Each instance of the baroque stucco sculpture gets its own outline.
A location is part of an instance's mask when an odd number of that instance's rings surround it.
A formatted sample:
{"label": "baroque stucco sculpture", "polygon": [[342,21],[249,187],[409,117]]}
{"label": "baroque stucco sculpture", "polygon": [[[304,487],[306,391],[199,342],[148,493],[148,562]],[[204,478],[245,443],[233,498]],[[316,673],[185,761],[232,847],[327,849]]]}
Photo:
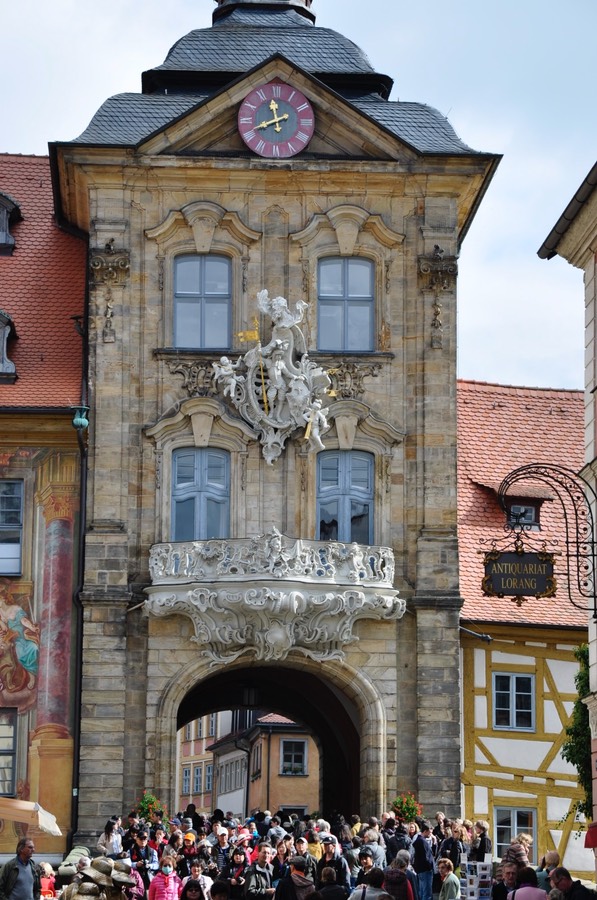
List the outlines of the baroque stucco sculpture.
{"label": "baroque stucco sculpture", "polygon": [[343,659],[346,646],[358,640],[352,628],[360,619],[387,620],[401,618],[406,605],[393,587],[394,557],[390,548],[331,542],[324,543],[289,539],[273,527],[268,533],[250,539],[154,544],[150,557],[151,587],[147,588],[146,610],[155,616],[186,615],[193,623],[195,641],[212,663],[231,662],[243,654],[265,661],[285,659],[292,649],[316,660]]}
{"label": "baroque stucco sculpture", "polygon": [[305,428],[305,438],[311,451],[324,449],[321,437],[329,428],[327,417],[328,408],[323,406],[323,400],[331,384],[329,376],[322,368],[309,359],[303,334],[299,327],[308,304],[298,300],[294,313],[289,310],[286,299],[282,297],[269,298],[268,291],[263,289],[257,296],[259,310],[272,319],[272,334],[267,346],[262,346],[260,341],[234,363],[225,355],[214,366],[214,382],[224,397],[228,397],[245,421],[259,432],[265,460],[271,465],[279,457],[289,436],[299,428]]}

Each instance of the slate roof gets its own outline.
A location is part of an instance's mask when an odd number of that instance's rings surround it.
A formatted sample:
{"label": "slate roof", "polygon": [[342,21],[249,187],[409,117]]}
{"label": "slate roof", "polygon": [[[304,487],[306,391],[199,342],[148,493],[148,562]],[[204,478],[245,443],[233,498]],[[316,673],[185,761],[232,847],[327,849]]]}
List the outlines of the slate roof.
{"label": "slate roof", "polygon": [[163,95],[151,94],[123,93],[107,99],[98,110],[83,133],[71,143],[77,144],[133,146],[148,138],[153,133],[193,108],[199,103],[206,99],[206,95],[198,94]]}
{"label": "slate roof", "polygon": [[60,230],[54,221],[52,189],[48,157],[0,154],[0,191],[9,193],[19,205],[23,219],[10,227],[16,242],[12,256],[0,256],[0,306],[13,320],[18,339],[9,341],[8,356],[15,364],[18,377],[14,384],[0,384],[0,409],[20,407],[33,408],[66,408],[80,401],[82,362],[82,342],[70,317],[84,313],[86,266],[86,243]]}
{"label": "slate roof", "polygon": [[[195,106],[208,99],[207,94],[182,94],[174,95],[123,93],[112,97],[104,102],[82,134],[71,143],[99,146],[134,146],[142,142],[180,116],[192,110]],[[476,153],[460,139],[446,118],[434,108],[423,104],[407,102],[377,101],[359,99],[351,101],[359,110],[380,124],[416,150],[422,153],[453,154],[467,154]]]}
{"label": "slate roof", "polygon": [[162,65],[156,67],[154,71],[164,70],[245,72],[256,66],[275,53],[279,53],[291,59],[304,70],[313,73],[374,73],[373,68],[365,53],[353,42],[332,29],[316,27],[294,10],[251,10],[237,9],[224,19],[215,22],[212,28],[191,31],[174,44]]}
{"label": "slate roof", "polygon": [[447,119],[436,110],[424,104],[384,100],[393,84],[388,76],[376,73],[365,53],[352,41],[332,29],[318,27],[294,9],[234,8],[229,14],[215,21],[212,28],[193,30],[175,43],[163,64],[143,73],[143,94],[125,93],[110,97],[100,108],[82,134],[70,143],[101,146],[135,146],[235,80],[277,54],[327,85],[364,113],[416,150],[422,153],[453,154],[475,154],[456,134]]}
{"label": "slate roof", "polygon": [[[507,386],[460,380],[457,387],[458,417],[458,516],[460,583],[464,604],[461,617],[465,622],[529,624],[563,627],[587,627],[587,613],[571,604],[562,589],[556,598],[526,601],[520,608],[509,598],[485,597],[480,589],[483,571],[480,539],[490,540],[503,538],[504,515],[497,499],[496,490],[503,478],[515,468],[534,462],[565,466],[575,471],[581,470],[584,464],[584,405],[582,392]],[[532,534],[549,539],[557,538],[564,544],[564,523],[559,501],[547,500],[540,505],[541,531]],[[548,490],[533,491],[532,482],[519,487],[522,497],[554,495]]]}
{"label": "slate roof", "polygon": [[351,103],[371,118],[422,153],[436,153],[465,154],[478,153],[460,139],[447,119],[436,109],[421,103],[362,99],[353,99]]}

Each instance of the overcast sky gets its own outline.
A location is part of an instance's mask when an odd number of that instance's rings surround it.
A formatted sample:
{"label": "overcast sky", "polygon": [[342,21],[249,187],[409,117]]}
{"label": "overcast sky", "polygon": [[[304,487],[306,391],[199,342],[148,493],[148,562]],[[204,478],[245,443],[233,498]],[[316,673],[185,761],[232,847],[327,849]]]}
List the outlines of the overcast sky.
{"label": "overcast sky", "polygon": [[[597,158],[594,70],[597,3],[593,0],[504,0],[492,6],[475,0],[418,4],[394,0],[313,0],[318,25],[336,29],[363,47],[376,69],[394,78],[393,99],[424,102],[446,114],[463,140],[476,149],[505,155],[464,243],[459,264],[459,375],[465,378],[531,386],[582,388],[583,384],[583,274],[559,258],[542,262],[535,253]],[[211,25],[212,0],[124,0],[108,5],[84,0],[22,0],[2,5],[3,81],[0,152],[46,154],[48,140],[71,140],[81,132],[104,99],[115,93],[140,90],[140,72],[161,63],[171,45],[186,32]]]}

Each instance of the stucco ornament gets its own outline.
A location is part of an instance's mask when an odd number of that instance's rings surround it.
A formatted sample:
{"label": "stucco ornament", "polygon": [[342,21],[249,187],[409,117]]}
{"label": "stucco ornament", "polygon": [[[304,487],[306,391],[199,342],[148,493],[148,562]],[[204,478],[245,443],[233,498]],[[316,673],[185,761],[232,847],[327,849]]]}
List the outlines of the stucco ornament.
{"label": "stucco ornament", "polygon": [[392,620],[403,616],[405,604],[393,587],[394,557],[389,548],[327,542],[292,540],[283,535],[274,527],[267,533],[251,539],[154,544],[150,557],[151,586],[147,588],[146,610],[152,615],[163,616],[178,614],[189,616],[194,626],[193,639],[213,663],[229,662],[243,655],[266,661],[284,660],[292,649],[316,660],[343,659],[345,646],[358,640],[353,631],[355,623],[361,619]]}
{"label": "stucco ornament", "polygon": [[327,418],[328,409],[323,402],[331,383],[329,376],[321,367],[309,359],[303,334],[300,327],[307,304],[301,300],[297,302],[294,313],[290,311],[286,299],[282,297],[269,298],[268,291],[263,289],[257,296],[259,310],[270,317],[272,324],[271,340],[264,347],[258,339],[255,346],[235,362],[224,356],[214,366],[214,383],[224,398],[228,398],[245,421],[259,433],[265,459],[270,465],[280,456],[287,440],[297,429],[304,428],[309,450],[320,450],[324,448],[321,437],[330,427]]}

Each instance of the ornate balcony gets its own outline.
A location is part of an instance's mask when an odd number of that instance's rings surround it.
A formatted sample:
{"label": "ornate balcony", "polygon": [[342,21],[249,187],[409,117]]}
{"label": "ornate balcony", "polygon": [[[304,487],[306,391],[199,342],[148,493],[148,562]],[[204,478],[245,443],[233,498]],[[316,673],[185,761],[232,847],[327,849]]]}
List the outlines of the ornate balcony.
{"label": "ornate balcony", "polygon": [[343,658],[345,645],[358,640],[353,631],[354,623],[360,619],[392,620],[402,617],[405,605],[393,587],[394,557],[390,548],[331,542],[291,540],[274,528],[264,535],[250,539],[201,541],[156,544],[151,549],[149,564],[152,585],[146,589],[148,613],[158,616],[181,614],[191,618],[195,631],[194,639],[214,662],[230,661],[245,653],[259,660],[282,660],[294,649],[318,660]]}

